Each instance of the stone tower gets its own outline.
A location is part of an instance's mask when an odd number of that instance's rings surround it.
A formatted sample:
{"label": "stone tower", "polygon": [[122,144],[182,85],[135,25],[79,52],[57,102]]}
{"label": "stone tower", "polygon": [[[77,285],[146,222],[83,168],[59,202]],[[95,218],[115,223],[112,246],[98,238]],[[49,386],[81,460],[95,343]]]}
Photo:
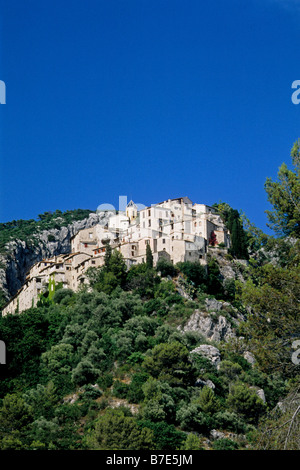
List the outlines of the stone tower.
{"label": "stone tower", "polygon": [[138,214],[137,206],[135,204],[132,200],[127,204],[126,209],[126,215],[129,219],[130,223],[132,223],[136,218]]}

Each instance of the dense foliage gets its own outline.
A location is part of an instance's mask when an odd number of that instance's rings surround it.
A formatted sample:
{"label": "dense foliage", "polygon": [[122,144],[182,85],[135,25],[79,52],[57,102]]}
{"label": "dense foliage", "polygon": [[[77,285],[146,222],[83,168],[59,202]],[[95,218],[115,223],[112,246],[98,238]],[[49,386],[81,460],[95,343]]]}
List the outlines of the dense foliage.
{"label": "dense foliage", "polygon": [[[113,251],[107,258],[105,268],[94,272],[93,290],[75,293],[68,289],[57,290],[51,302],[18,315],[10,315],[0,320],[0,336],[8,345],[8,367],[0,385],[0,445],[1,449],[156,449],[170,450],[179,449],[201,449],[205,438],[214,429],[236,434],[236,439],[213,444],[215,449],[241,448],[251,444],[251,437],[259,421],[287,390],[287,380],[283,374],[265,372],[259,368],[253,369],[236,350],[235,345],[218,345],[222,354],[222,360],[219,370],[207,359],[190,355],[190,351],[201,344],[209,343],[199,333],[180,333],[176,326],[195,309],[203,306],[203,290],[198,290],[194,300],[185,300],[175,291],[174,281],[158,276],[157,271],[146,264],[124,272],[124,261]],[[202,270],[192,269],[191,263],[179,265],[197,284],[197,271],[200,285],[207,286],[209,275],[204,278]],[[255,391],[255,387],[263,387],[267,398],[266,405]],[[148,280],[143,287],[133,279],[140,279],[143,274]],[[101,275],[101,271],[112,274],[116,282],[112,282],[112,278]],[[203,384],[212,381],[214,388]],[[184,274],[177,265],[176,273]]]}

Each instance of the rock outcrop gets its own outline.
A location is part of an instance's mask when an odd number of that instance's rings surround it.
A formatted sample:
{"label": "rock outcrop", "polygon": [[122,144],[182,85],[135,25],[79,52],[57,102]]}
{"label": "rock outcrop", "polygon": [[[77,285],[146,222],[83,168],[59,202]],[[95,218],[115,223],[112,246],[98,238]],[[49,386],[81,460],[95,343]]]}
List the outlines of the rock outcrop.
{"label": "rock outcrop", "polygon": [[211,345],[208,345],[204,344],[206,345],[201,345],[190,352],[190,354],[197,354],[202,356],[206,358],[211,361],[213,365],[217,367],[221,361],[221,357],[220,352],[217,348]]}
{"label": "rock outcrop", "polygon": [[234,336],[234,333],[231,326],[228,322],[225,317],[221,315],[215,321],[210,314],[201,311],[197,309],[192,315],[186,324],[182,329],[183,332],[192,331],[196,331],[202,334],[205,338],[216,342],[225,341]]}
{"label": "rock outcrop", "polygon": [[218,342],[223,340],[227,341],[234,336],[234,330],[232,326],[222,313],[222,309],[224,309],[230,304],[222,302],[213,299],[207,298],[205,302],[205,311],[201,311],[200,309],[196,309],[187,322],[183,327],[179,327],[177,328],[184,332],[191,331],[197,331],[207,339]]}

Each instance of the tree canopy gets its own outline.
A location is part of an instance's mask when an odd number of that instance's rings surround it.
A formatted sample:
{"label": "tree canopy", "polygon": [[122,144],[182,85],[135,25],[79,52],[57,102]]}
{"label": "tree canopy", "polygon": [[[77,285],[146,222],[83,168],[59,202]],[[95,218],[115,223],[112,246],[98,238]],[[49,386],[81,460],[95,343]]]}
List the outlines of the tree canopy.
{"label": "tree canopy", "polygon": [[268,200],[273,207],[273,210],[268,210],[266,211],[269,221],[269,227],[273,229],[278,235],[285,236],[291,236],[296,238],[300,238],[300,138],[294,144],[291,151],[293,170],[288,169],[287,165],[284,162],[280,167],[278,173],[278,180],[274,182],[271,178],[267,178],[264,186],[268,196]]}

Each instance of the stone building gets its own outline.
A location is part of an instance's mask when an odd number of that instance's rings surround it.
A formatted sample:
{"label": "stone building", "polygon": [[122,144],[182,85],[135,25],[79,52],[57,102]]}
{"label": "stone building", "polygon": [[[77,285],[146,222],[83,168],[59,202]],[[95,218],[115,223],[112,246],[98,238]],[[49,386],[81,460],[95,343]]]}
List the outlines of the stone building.
{"label": "stone building", "polygon": [[213,208],[203,204],[193,203],[187,196],[168,200],[138,210],[134,202],[130,201],[124,211],[110,212],[108,220],[86,229],[81,230],[71,238],[71,253],[40,261],[33,266],[27,274],[24,285],[3,309],[2,315],[22,311],[36,305],[40,294],[48,288],[51,280],[75,291],[79,289],[80,285],[88,283],[86,272],[89,267],[103,267],[107,243],[122,254],[128,268],[135,264],[146,262],[146,256],[147,244],[151,247],[154,265],[163,257],[174,264],[185,261],[199,262],[206,265],[207,248],[212,232],[216,235],[217,244],[222,243],[227,247],[231,246],[229,233],[220,217]]}

